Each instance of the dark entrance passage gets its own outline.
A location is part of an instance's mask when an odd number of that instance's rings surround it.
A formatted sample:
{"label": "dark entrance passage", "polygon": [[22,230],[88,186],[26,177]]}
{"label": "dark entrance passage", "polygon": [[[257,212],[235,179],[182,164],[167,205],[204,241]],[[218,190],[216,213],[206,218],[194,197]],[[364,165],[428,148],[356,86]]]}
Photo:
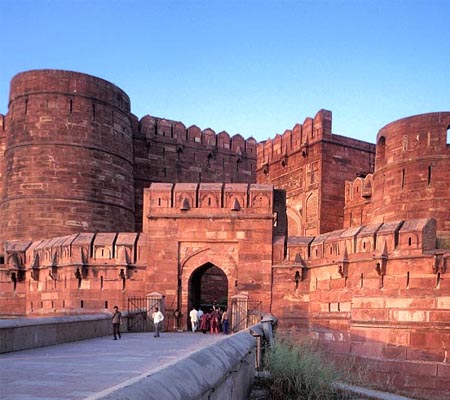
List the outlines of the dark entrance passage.
{"label": "dark entrance passage", "polygon": [[201,307],[205,310],[209,308],[214,304],[222,308],[228,307],[228,281],[227,277],[223,271],[212,263],[206,263],[193,272],[189,282],[189,311],[193,306],[197,307]]}

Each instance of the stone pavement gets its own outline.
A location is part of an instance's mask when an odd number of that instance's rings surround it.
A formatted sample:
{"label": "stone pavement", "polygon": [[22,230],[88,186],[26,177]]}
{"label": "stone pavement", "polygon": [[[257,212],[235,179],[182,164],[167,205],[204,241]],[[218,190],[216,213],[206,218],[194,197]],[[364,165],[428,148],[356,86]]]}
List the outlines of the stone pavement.
{"label": "stone pavement", "polygon": [[189,354],[224,338],[221,334],[214,335],[198,333],[162,333],[160,338],[154,338],[152,333],[124,333],[121,340],[114,341],[111,336],[3,354],[0,354],[0,400],[61,400],[95,398],[98,393],[137,377],[144,376]]}

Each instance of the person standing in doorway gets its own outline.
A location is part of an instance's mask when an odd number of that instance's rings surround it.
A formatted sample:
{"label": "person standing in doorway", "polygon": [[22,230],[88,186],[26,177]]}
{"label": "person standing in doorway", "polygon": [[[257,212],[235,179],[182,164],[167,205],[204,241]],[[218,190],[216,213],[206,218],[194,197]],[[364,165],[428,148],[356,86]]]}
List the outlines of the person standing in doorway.
{"label": "person standing in doorway", "polygon": [[160,333],[162,325],[162,321],[164,320],[164,316],[158,307],[154,307],[154,311],[152,315],[152,317],[154,324],[155,328],[155,332],[154,337],[160,337]]}
{"label": "person standing in doorway", "polygon": [[198,313],[195,307],[193,307],[189,314],[191,323],[192,332],[193,332],[194,334],[197,329],[198,317]]}
{"label": "person standing in doorway", "polygon": [[113,332],[114,338],[113,340],[117,340],[117,335],[121,340],[120,326],[122,323],[122,317],[121,313],[118,308],[118,306],[114,306],[113,309],[114,311],[112,317]]}

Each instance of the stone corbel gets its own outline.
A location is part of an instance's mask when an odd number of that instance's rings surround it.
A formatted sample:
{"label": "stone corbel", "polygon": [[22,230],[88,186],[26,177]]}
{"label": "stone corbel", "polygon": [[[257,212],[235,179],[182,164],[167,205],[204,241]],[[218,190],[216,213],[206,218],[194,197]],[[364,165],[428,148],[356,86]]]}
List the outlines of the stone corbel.
{"label": "stone corbel", "polygon": [[25,280],[25,267],[23,263],[22,257],[19,254],[15,253],[10,253],[8,258],[9,270],[12,282],[16,283]]}
{"label": "stone corbel", "polygon": [[88,275],[88,266],[85,264],[84,263],[81,267],[81,271],[82,277],[83,279],[87,279]]}
{"label": "stone corbel", "polygon": [[81,280],[82,278],[82,273],[80,269],[81,268],[76,268],[76,270],[74,274],[76,279]]}
{"label": "stone corbel", "polygon": [[448,259],[450,258],[450,255],[439,254],[435,254],[434,258],[433,269],[433,273],[436,274],[440,273],[442,274],[446,272],[447,268]]}
{"label": "stone corbel", "polygon": [[39,260],[39,256],[36,252],[33,262],[33,263],[31,267],[31,276],[33,280],[38,281],[39,279],[39,273],[40,269]]}
{"label": "stone corbel", "polygon": [[386,275],[387,265],[387,258],[388,260],[387,253],[387,248],[386,243],[385,243],[383,251],[381,255],[376,257],[373,257],[376,262],[375,266],[375,270],[379,276],[383,276]]}
{"label": "stone corbel", "polygon": [[337,271],[341,277],[347,279],[348,277],[349,263],[348,258],[348,254],[347,249],[345,246],[343,257],[339,265],[338,266],[338,271]]}
{"label": "stone corbel", "polygon": [[39,268],[32,267],[31,272],[31,278],[35,281],[39,281]]}
{"label": "stone corbel", "polygon": [[348,278],[348,262],[342,262],[338,267],[338,272],[342,279],[343,278]]}
{"label": "stone corbel", "polygon": [[58,258],[58,254],[56,251],[53,255],[52,260],[52,264],[49,268],[49,275],[53,280],[57,280],[57,274],[58,276],[57,270]]}
{"label": "stone corbel", "polygon": [[307,268],[304,264],[304,262],[300,254],[298,252],[295,257],[295,263],[294,267],[296,268],[296,271],[294,275],[294,280],[296,287],[297,288],[298,288],[299,282],[303,281],[306,277],[306,272]]}
{"label": "stone corbel", "polygon": [[51,279],[56,280],[57,280],[57,274],[58,276],[57,267],[56,265],[53,265],[49,267],[49,275]]}

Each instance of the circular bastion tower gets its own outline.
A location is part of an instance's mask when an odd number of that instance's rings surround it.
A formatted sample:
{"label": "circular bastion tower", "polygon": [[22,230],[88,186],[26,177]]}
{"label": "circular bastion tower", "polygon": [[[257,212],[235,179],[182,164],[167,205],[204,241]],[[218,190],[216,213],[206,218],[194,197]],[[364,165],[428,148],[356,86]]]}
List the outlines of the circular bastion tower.
{"label": "circular bastion tower", "polygon": [[450,118],[450,112],[437,112],[413,116],[395,121],[382,128],[377,135],[376,158],[375,172],[373,177],[372,212],[373,222],[384,222],[431,217],[437,220],[438,237],[450,237],[450,144],[449,140]]}
{"label": "circular bastion tower", "polygon": [[129,97],[121,89],[102,79],[84,74],[58,70],[35,70],[18,74],[12,79],[8,111],[6,118],[4,159],[2,163],[1,240],[22,239],[40,239],[86,231],[134,231],[134,199],[132,135]]}

